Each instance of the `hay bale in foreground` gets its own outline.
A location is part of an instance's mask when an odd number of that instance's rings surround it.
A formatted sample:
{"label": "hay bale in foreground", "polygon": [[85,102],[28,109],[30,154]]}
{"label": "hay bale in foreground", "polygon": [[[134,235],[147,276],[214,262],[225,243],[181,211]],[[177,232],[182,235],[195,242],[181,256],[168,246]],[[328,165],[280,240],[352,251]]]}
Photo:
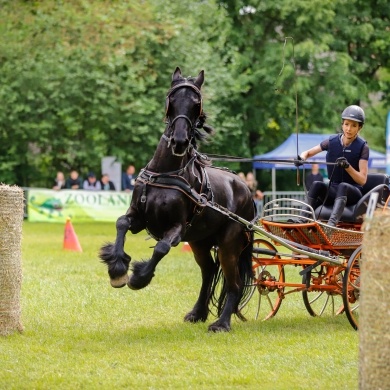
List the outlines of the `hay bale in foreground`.
{"label": "hay bale in foreground", "polygon": [[0,335],[7,335],[12,333],[17,330],[21,332],[23,329],[21,322],[21,313],[20,296],[22,277],[21,254],[21,249],[22,227],[24,210],[23,197],[23,190],[17,186],[0,185]]}
{"label": "hay bale in foreground", "polygon": [[390,389],[390,371],[389,367],[390,357],[390,213],[377,212],[370,221],[365,222],[365,231],[363,241],[362,261],[360,265],[361,269],[361,289],[359,315],[359,337],[360,341],[359,376],[359,389],[364,390],[381,390]]}

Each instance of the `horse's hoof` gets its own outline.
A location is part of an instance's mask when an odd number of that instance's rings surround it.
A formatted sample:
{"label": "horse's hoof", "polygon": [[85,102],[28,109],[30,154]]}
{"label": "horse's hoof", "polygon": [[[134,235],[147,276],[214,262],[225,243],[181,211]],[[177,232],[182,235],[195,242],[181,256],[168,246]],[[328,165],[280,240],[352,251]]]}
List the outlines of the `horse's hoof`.
{"label": "horse's hoof", "polygon": [[127,286],[132,290],[137,290],[141,289],[141,288],[134,286],[129,282],[128,281]]}
{"label": "horse's hoof", "polygon": [[229,332],[230,330],[230,326],[228,325],[226,325],[214,323],[215,324],[211,324],[208,328],[208,331],[211,332],[217,333],[218,332]]}
{"label": "horse's hoof", "polygon": [[114,279],[110,279],[110,283],[112,287],[117,288],[121,288],[125,286],[128,282],[129,281],[129,277],[128,274],[124,274],[124,275],[118,278]]}
{"label": "horse's hoof", "polygon": [[[135,273],[133,272],[127,283],[128,287],[133,290],[139,290],[144,288],[149,285],[154,275],[154,273],[150,275],[144,276],[139,275],[141,274]],[[141,264],[143,263],[139,263],[137,264]]]}
{"label": "horse's hoof", "polygon": [[142,286],[136,283],[134,283],[134,275],[131,276],[133,277],[130,277],[127,283],[127,286],[132,290],[139,290],[143,288],[145,286]]}
{"label": "horse's hoof", "polygon": [[205,322],[207,318],[207,314],[206,316],[202,315],[197,315],[192,312],[190,312],[185,315],[184,320],[186,322],[194,323],[201,322]]}

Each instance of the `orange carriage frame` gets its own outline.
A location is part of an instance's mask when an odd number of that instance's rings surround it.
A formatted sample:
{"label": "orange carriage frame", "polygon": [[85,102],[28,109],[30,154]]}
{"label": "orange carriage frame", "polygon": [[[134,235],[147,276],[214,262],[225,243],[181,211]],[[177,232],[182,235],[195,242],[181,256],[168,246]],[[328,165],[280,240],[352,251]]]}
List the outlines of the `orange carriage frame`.
{"label": "orange carriage frame", "polygon": [[[267,203],[257,224],[251,228],[265,238],[254,239],[253,258],[254,284],[251,294],[240,307],[241,311],[258,292],[258,299],[256,317],[265,320],[275,316],[286,296],[301,291],[305,307],[311,316],[340,315],[345,313],[352,327],[358,330],[360,283],[360,266],[362,247],[363,232],[360,224],[341,224],[337,227],[331,227],[316,219],[313,208],[304,218],[305,222],[301,223],[288,222],[288,219],[302,215],[303,202],[287,198],[282,198]],[[300,269],[301,281],[288,281],[286,277],[287,266]],[[288,249],[287,253],[282,251]],[[281,246],[281,250],[276,249]]]}

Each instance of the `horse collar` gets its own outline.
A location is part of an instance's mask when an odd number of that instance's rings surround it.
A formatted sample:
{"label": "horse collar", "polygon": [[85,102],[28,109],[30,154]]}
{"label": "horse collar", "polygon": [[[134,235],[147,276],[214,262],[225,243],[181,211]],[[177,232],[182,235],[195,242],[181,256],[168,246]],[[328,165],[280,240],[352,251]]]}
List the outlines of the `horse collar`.
{"label": "horse collar", "polygon": [[192,164],[197,162],[196,156],[198,155],[194,154],[184,167],[177,171],[163,173],[159,173],[148,171],[147,167],[143,168],[137,178],[143,185],[142,193],[140,201],[144,204],[146,203],[146,198],[147,186],[175,189],[181,192],[194,202],[198,208],[202,209],[207,205],[209,194],[213,200],[212,192],[208,176],[206,171],[202,165],[200,165],[201,172],[201,176],[199,177],[193,173],[196,179],[200,184],[200,189],[198,193],[188,180],[182,176],[183,172]]}

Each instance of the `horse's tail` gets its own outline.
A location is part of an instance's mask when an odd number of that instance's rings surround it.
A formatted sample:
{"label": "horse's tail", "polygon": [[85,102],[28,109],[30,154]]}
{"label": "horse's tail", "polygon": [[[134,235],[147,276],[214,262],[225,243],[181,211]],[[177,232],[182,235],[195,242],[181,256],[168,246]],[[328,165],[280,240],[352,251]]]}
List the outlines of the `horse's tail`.
{"label": "horse's tail", "polygon": [[[238,270],[242,285],[239,294],[236,306],[233,311],[240,319],[245,320],[238,308],[243,301],[247,298],[251,290],[253,279],[252,261],[253,243],[254,232],[248,232],[249,238],[248,244],[240,254],[238,264]],[[227,292],[225,279],[217,256],[216,260],[217,268],[214,278],[211,291],[211,302],[213,306],[217,308],[217,316],[220,317],[226,304]],[[219,294],[217,298],[217,285],[221,285]]]}
{"label": "horse's tail", "polygon": [[239,260],[239,272],[242,283],[242,287],[240,296],[238,304],[235,312],[241,319],[246,320],[243,318],[241,318],[238,308],[242,302],[246,300],[252,290],[253,280],[253,272],[252,263],[253,249],[254,231],[248,232],[249,240],[248,245],[244,249],[241,254]]}

